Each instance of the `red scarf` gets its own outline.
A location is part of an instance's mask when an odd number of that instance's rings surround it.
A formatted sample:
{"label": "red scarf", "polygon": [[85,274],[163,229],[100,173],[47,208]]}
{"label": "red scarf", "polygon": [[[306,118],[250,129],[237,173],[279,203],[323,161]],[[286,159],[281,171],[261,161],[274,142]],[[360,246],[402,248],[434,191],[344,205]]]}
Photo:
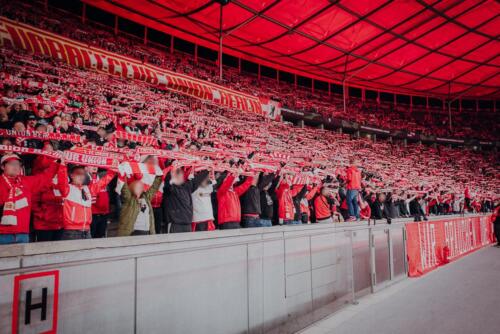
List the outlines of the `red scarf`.
{"label": "red scarf", "polygon": [[2,176],[9,188],[9,193],[8,198],[3,207],[3,213],[0,224],[2,225],[6,225],[17,226],[17,209],[21,209],[28,206],[28,202],[26,197],[23,191],[20,177],[13,178],[13,182],[7,177],[3,174]]}

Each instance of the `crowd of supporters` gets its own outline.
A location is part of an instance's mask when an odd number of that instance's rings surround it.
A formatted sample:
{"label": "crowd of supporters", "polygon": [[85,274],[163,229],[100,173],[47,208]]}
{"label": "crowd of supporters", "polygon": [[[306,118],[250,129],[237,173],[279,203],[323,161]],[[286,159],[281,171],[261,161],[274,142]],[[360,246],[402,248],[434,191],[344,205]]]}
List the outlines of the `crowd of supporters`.
{"label": "crowd of supporters", "polygon": [[87,20],[84,25],[78,17],[56,10],[45,11],[43,4],[23,1],[11,1],[0,8],[0,15],[81,41],[91,46],[96,46],[178,72],[213,82],[254,95],[271,98],[281,102],[283,106],[294,110],[318,113],[326,119],[340,119],[388,129],[402,130],[429,135],[454,137],[463,139],[470,138],[489,140],[498,140],[498,116],[494,114],[482,114],[479,118],[475,112],[453,112],[453,126],[450,130],[447,108],[433,107],[430,112],[423,106],[414,106],[412,111],[409,105],[395,105],[391,102],[378,101],[351,97],[344,111],[342,96],[335,94],[329,95],[327,91],[317,90],[312,93],[311,88],[297,86],[263,76],[259,78],[248,73],[243,75],[234,67],[224,66],[223,80],[219,79],[218,66],[213,62],[196,59],[192,56],[175,52],[171,53],[164,47],[151,43],[144,45],[141,38],[121,34],[115,35],[113,29],[98,26]]}
{"label": "crowd of supporters", "polygon": [[411,144],[406,147],[309,128],[298,128],[253,114],[223,108],[139,82],[73,67],[51,59],[5,48],[0,51],[1,90],[0,121],[1,153],[0,204],[2,208],[0,228],[0,243],[98,238],[108,236],[108,226],[118,225],[115,234],[123,236],[293,224],[328,223],[374,218],[388,221],[402,217],[413,217],[417,221],[431,215],[491,211],[499,193],[497,159],[496,153]]}

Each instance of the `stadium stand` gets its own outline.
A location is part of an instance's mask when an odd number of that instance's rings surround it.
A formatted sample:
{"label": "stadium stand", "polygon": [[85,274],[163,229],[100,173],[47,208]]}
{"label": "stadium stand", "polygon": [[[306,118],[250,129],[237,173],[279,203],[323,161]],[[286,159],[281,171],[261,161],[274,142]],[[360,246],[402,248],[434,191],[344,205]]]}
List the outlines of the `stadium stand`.
{"label": "stadium stand", "polygon": [[[0,242],[5,243],[106,237],[108,220],[118,225],[117,233],[122,236],[161,233],[178,232],[305,223],[383,219],[390,223],[394,218],[411,217],[418,221],[430,215],[443,215],[467,212],[491,212],[499,196],[497,152],[417,143],[403,145],[308,127],[295,127],[290,124],[183,94],[156,84],[125,78],[71,65],[46,55],[34,54],[6,45],[1,50],[1,85],[0,130],[3,174],[0,180],[3,211]],[[333,118],[387,129],[463,138],[497,139],[497,122],[457,117],[452,132],[448,129],[446,116],[429,111],[423,119],[409,119],[404,106],[388,107],[380,103],[351,99],[345,112],[338,97],[296,88],[292,85],[241,74],[236,69],[226,68],[224,81],[219,80],[216,64],[200,62],[186,55],[169,53],[125,36],[119,36],[55,11],[47,12],[26,2],[12,1],[0,9],[2,16],[100,48],[169,70],[255,96],[280,102],[284,108],[319,113],[326,119]]]}

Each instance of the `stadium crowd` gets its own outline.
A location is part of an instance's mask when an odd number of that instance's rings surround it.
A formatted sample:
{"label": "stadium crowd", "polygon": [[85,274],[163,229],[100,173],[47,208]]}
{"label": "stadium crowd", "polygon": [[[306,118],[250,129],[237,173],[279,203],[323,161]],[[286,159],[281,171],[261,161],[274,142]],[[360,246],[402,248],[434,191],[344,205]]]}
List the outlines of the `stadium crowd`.
{"label": "stadium crowd", "polygon": [[0,228],[0,244],[107,237],[108,222],[118,222],[117,235],[123,236],[293,224],[324,223],[365,219],[383,219],[390,223],[395,218],[412,217],[417,221],[430,215],[491,211],[499,193],[496,153],[412,144],[404,147],[388,142],[378,142],[311,128],[298,128],[253,114],[224,108],[154,87],[144,82],[133,81],[92,71],[75,68],[52,59],[5,48],[1,50],[0,124],[1,152],[0,202],[2,209]]}
{"label": "stadium crowd", "polygon": [[171,70],[223,85],[252,95],[270,98],[281,103],[285,107],[293,110],[318,113],[326,119],[338,119],[357,122],[362,125],[373,126],[386,129],[401,130],[422,134],[466,139],[497,140],[499,131],[498,118],[494,113],[482,114],[478,118],[476,113],[454,112],[452,129],[449,128],[448,112],[441,107],[432,107],[427,111],[425,106],[413,106],[413,111],[408,104],[395,105],[391,102],[351,97],[344,112],[342,96],[337,94],[329,95],[327,91],[318,89],[313,92],[310,87],[296,86],[292,84],[263,76],[259,78],[249,73],[240,73],[236,67],[224,66],[223,80],[219,78],[218,64],[200,58],[196,59],[191,55],[178,52],[168,53],[165,47],[154,43],[143,44],[143,40],[136,36],[121,34],[116,35],[112,28],[96,24],[88,20],[83,24],[80,18],[72,14],[54,9],[46,11],[41,3],[14,0],[7,3],[0,8],[0,15],[75,39],[84,43],[141,60]]}

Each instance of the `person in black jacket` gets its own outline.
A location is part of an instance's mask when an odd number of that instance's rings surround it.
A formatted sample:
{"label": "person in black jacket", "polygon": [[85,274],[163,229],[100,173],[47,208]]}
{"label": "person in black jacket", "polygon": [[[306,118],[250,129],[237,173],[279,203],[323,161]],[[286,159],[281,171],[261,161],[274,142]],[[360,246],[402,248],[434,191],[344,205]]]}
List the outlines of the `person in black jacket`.
{"label": "person in black jacket", "polygon": [[273,177],[272,182],[264,186],[260,194],[261,208],[261,213],[260,217],[263,222],[267,226],[271,226],[273,221],[276,217],[275,218],[275,213],[277,212],[274,208],[277,201],[275,190],[277,186],[279,180],[279,176],[271,174]]}
{"label": "person in black jacket", "polygon": [[274,177],[274,174],[265,175],[261,173],[258,178],[254,178],[253,182],[249,189],[242,195],[240,199],[241,203],[242,215],[242,226],[247,228],[250,227],[267,227],[272,225],[270,221],[259,219],[262,212],[261,201],[261,193],[267,185],[270,185]]}
{"label": "person in black jacket", "polygon": [[410,211],[410,215],[414,217],[414,222],[418,222],[422,220],[422,218],[426,221],[427,221],[427,217],[426,217],[421,205],[420,205],[418,197],[414,197],[410,202],[409,205]]}
{"label": "person in black jacket", "polygon": [[300,205],[302,201],[307,193],[307,189],[308,190],[306,185],[297,185],[298,187],[302,187],[300,191],[293,197],[293,201],[295,209],[295,216],[294,220],[299,221],[303,224],[307,224],[309,219],[307,216],[302,214]]}
{"label": "person in black jacket", "polygon": [[167,176],[164,183],[163,201],[163,205],[165,216],[171,224],[170,229],[170,233],[191,232],[191,227],[193,212],[193,207],[191,193],[197,189],[203,180],[207,177],[209,172],[206,170],[202,171],[195,175],[193,179],[186,181],[184,171],[180,168],[170,172]]}
{"label": "person in black jacket", "polygon": [[380,192],[377,196],[376,200],[372,202],[370,206],[371,212],[371,218],[375,220],[384,219],[386,219],[388,224],[391,224],[391,214],[389,210],[389,205],[385,202],[387,202],[385,194],[381,193]]}

